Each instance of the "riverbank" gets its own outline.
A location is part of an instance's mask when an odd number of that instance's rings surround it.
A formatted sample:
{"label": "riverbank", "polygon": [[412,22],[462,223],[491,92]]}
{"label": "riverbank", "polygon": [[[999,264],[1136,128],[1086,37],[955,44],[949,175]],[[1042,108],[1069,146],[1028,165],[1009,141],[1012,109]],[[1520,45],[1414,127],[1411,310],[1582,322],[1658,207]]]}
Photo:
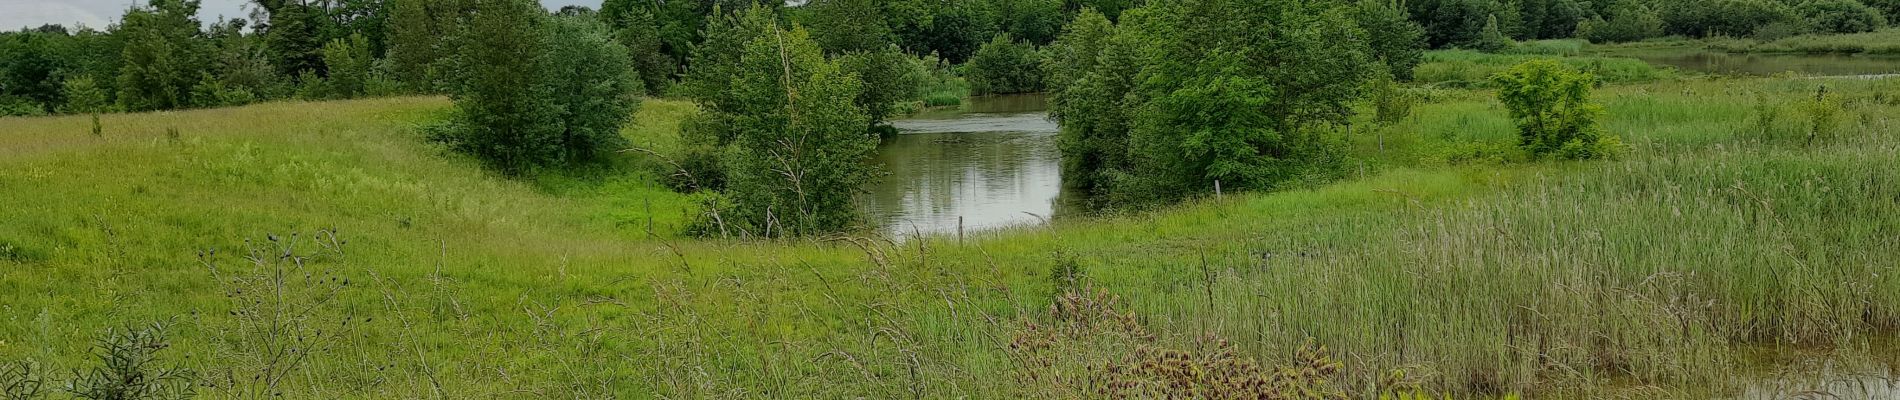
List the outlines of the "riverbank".
{"label": "riverbank", "polygon": [[[165,359],[212,376],[241,377],[279,367],[286,397],[587,397],[619,393],[691,397],[934,397],[1006,398],[1087,396],[1110,364],[1134,367],[1144,354],[1181,354],[1216,365],[1291,366],[1321,344],[1325,386],[1360,394],[1408,388],[1478,397],[1517,392],[1542,398],[1733,397],[1763,379],[1736,371],[1801,367],[1836,353],[1861,354],[1863,338],[1893,336],[1900,323],[1899,232],[1900,160],[1900,80],[1686,79],[1603,88],[1606,128],[1633,146],[1624,160],[1586,163],[1529,162],[1511,154],[1516,136],[1505,114],[1484,90],[1440,90],[1395,129],[1347,136],[1356,170],[1346,182],[1278,193],[1235,194],[1144,213],[1060,222],[1048,229],[996,231],[893,243],[866,234],[805,241],[746,242],[680,237],[695,203],[637,167],[525,181],[498,178],[429,144],[415,128],[447,106],[435,98],[269,104],[231,109],[105,116],[105,135],[92,137],[85,117],[0,119],[0,293],[0,360],[33,359],[55,372],[91,368],[90,341],[114,326],[171,321]],[[296,347],[309,358],[275,366],[241,301],[288,286],[291,309],[310,311],[298,330],[324,341]],[[650,100],[628,136],[634,143],[667,150],[673,122],[692,111],[688,104]],[[271,272],[271,256],[293,241],[299,275],[350,282],[305,279],[257,288],[228,277]],[[1834,128],[1816,132],[1801,105],[1824,85],[1841,103]],[[1745,355],[1765,344],[1806,349],[1790,366],[1758,365]],[[263,267],[244,259],[247,245],[259,249]]]}

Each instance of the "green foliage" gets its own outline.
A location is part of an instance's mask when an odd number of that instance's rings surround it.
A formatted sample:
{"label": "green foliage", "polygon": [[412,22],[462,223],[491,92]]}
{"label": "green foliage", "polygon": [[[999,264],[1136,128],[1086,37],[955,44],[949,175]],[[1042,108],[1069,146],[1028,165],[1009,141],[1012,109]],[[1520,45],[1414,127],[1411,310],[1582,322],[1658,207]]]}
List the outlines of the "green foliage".
{"label": "green foliage", "polygon": [[1036,45],[1045,45],[1053,41],[1067,22],[1063,9],[1063,0],[981,0],[998,33]]}
{"label": "green foliage", "polygon": [[1481,32],[1479,40],[1473,44],[1472,48],[1480,51],[1496,53],[1515,47],[1515,43],[1510,37],[1505,35],[1498,24],[1497,18],[1493,16],[1488,19]]}
{"label": "green foliage", "polygon": [[328,94],[338,98],[351,98],[360,97],[366,94],[371,76],[371,66],[372,60],[367,38],[354,34],[349,37],[334,40],[324,46],[322,50],[324,67],[328,74],[326,81],[329,86]]}
{"label": "green foliage", "polygon": [[23,32],[0,37],[0,96],[15,97],[21,102],[41,106],[41,114],[62,102],[60,86],[62,72],[70,68],[68,60],[59,54],[64,34],[37,32]]}
{"label": "green foliage", "polygon": [[1672,77],[1674,72],[1631,58],[1586,56],[1574,57],[1554,57],[1530,55],[1487,54],[1464,50],[1441,50],[1426,53],[1426,62],[1417,69],[1414,82],[1439,84],[1454,87],[1476,87],[1490,84],[1492,76],[1518,64],[1537,59],[1550,59],[1594,75],[1603,83],[1618,84],[1651,82]]}
{"label": "green foliage", "polygon": [[1608,17],[1594,17],[1579,24],[1576,36],[1597,43],[1616,43],[1638,41],[1663,35],[1664,23],[1660,14],[1649,7],[1632,1],[1615,2],[1607,12]]}
{"label": "green foliage", "polygon": [[1206,0],[1151,4],[1141,16],[1125,16],[1121,33],[1140,49],[1135,94],[1129,142],[1135,165],[1123,191],[1137,198],[1166,201],[1211,191],[1218,185],[1234,190],[1271,190],[1327,178],[1337,167],[1338,143],[1321,126],[1346,121],[1373,71],[1364,31],[1354,25],[1345,7],[1325,4],[1259,3]]}
{"label": "green foliage", "polygon": [[674,58],[666,53],[658,19],[650,3],[644,4],[639,0],[613,0],[603,4],[600,15],[614,31],[615,36],[628,51],[635,69],[649,94],[656,96],[664,95],[672,84],[678,67]]}
{"label": "green foliage", "polygon": [[1399,124],[1412,115],[1413,110],[1419,101],[1419,96],[1401,85],[1388,75],[1380,74],[1369,82],[1368,96],[1373,104],[1374,114],[1373,122],[1383,126],[1391,126]]}
{"label": "green foliage", "polygon": [[453,63],[452,56],[459,51],[457,43],[466,35],[460,22],[471,1],[389,0],[389,23],[387,34],[389,71],[393,78],[409,91],[426,93],[442,91],[452,76]]}
{"label": "green foliage", "polygon": [[436,136],[454,148],[476,156],[506,174],[524,174],[544,167],[567,166],[599,160],[606,152],[618,150],[626,143],[618,129],[630,119],[640,90],[637,75],[632,71],[626,49],[614,41],[597,19],[578,17],[548,17],[535,2],[520,0],[482,0],[471,23],[471,37],[462,53],[467,62],[462,68],[463,80],[453,94],[459,113],[453,122],[437,129]]}
{"label": "green foliage", "polygon": [[1521,146],[1534,155],[1571,159],[1613,158],[1619,154],[1620,142],[1612,136],[1603,134],[1597,122],[1604,110],[1588,98],[1597,78],[1576,71],[1552,60],[1534,60],[1519,65],[1492,78],[1498,89],[1498,97],[1518,125]]}
{"label": "green foliage", "polygon": [[[720,216],[722,233],[733,227],[743,235],[770,237],[813,235],[843,231],[859,223],[852,198],[872,176],[873,167],[866,164],[879,140],[867,132],[868,119],[855,104],[861,93],[860,80],[846,72],[838,63],[826,59],[815,42],[801,28],[785,32],[770,22],[749,27],[766,29],[750,34],[732,77],[732,92],[741,102],[733,114],[720,116],[731,122],[732,140],[726,151],[728,191],[734,207]],[[749,18],[767,14],[767,10],[755,8],[746,12]]]}
{"label": "green foliage", "polygon": [[1885,27],[1887,22],[1880,11],[1854,0],[1808,0],[1798,5],[1798,12],[1817,33],[1852,33],[1871,32]]}
{"label": "green foliage", "polygon": [[1807,117],[1808,127],[1806,138],[1803,142],[1804,146],[1811,146],[1819,139],[1833,139],[1840,129],[1843,104],[1839,97],[1829,93],[1826,87],[1822,85],[1812,99],[1801,102],[1798,109]]}
{"label": "green foliage", "polygon": [[873,0],[814,0],[805,6],[808,12],[800,15],[809,16],[803,19],[802,25],[810,31],[813,39],[830,55],[857,51],[881,51],[891,46],[893,42],[889,19],[884,2]]}
{"label": "green foliage", "polygon": [[193,398],[196,393],[196,373],[189,368],[171,365],[160,357],[162,352],[172,345],[166,337],[166,326],[155,323],[145,327],[130,327],[108,331],[105,338],[98,341],[96,355],[100,364],[74,378],[67,389],[75,397],[92,400],[164,400]]}
{"label": "green foliage", "polygon": [[1007,33],[996,37],[977,51],[965,68],[965,75],[969,80],[973,93],[979,95],[1029,93],[1042,91],[1045,87],[1041,68],[1041,53],[1032,43],[1015,41]]}
{"label": "green foliage", "polygon": [[984,2],[992,0],[946,0],[938,2],[934,1],[918,8],[924,10],[916,13],[928,15],[901,20],[893,29],[899,38],[899,44],[915,54],[935,54],[951,64],[962,64],[968,62],[981,47],[996,34],[997,27],[986,10]]}
{"label": "green foliage", "polygon": [[1665,23],[1666,33],[1697,37],[1718,36],[1741,37],[1753,34],[1760,29],[1773,23],[1795,21],[1796,17],[1792,7],[1774,0],[1683,0],[1658,3],[1660,14]]}
{"label": "green foliage", "polygon": [[537,73],[543,80],[539,83],[551,87],[549,100],[559,107],[558,124],[564,128],[561,137],[562,159],[569,163],[599,161],[608,152],[622,150],[627,143],[619,130],[630,122],[638,107],[643,90],[640,77],[634,69],[627,49],[619,44],[603,24],[596,20],[573,17],[559,17],[552,20],[550,42],[546,44],[548,66]]}
{"label": "green foliage", "polygon": [[1519,27],[1508,24],[1509,19],[1500,17],[1519,16],[1518,10],[1508,7],[1505,3],[1487,0],[1414,0],[1405,2],[1413,18],[1425,28],[1427,43],[1434,48],[1456,47],[1467,48],[1477,48],[1484,39],[1485,27],[1493,20],[1499,20],[1497,27],[1500,33],[1507,33]]}
{"label": "green foliage", "polygon": [[1425,31],[1420,25],[1409,20],[1403,7],[1395,2],[1375,0],[1360,1],[1354,11],[1353,16],[1357,25],[1366,31],[1371,56],[1383,62],[1390,73],[1399,80],[1410,80],[1417,65],[1422,62],[1425,44]]}
{"label": "green foliage", "polygon": [[836,61],[845,74],[859,77],[862,89],[855,103],[866,115],[872,125],[881,124],[888,117],[894,114],[898,104],[913,102],[920,98],[928,73],[918,60],[893,47],[875,51],[855,51],[836,56]]}
{"label": "green foliage", "polygon": [[206,54],[197,38],[200,34],[200,24],[195,17],[198,9],[198,0],[153,0],[151,7],[129,9],[115,34],[123,43],[122,66],[118,73],[117,100],[121,107],[130,111],[143,111],[179,108],[191,105],[190,90],[201,77],[206,60],[202,56]]}
{"label": "green foliage", "polygon": [[1049,47],[1045,66],[1050,84],[1050,118],[1062,122],[1058,145],[1063,155],[1064,185],[1093,199],[1108,199],[1113,181],[1133,168],[1128,150],[1130,106],[1125,96],[1134,90],[1138,65],[1131,43],[1118,39],[1117,28],[1105,15],[1085,8],[1065,30],[1061,38]]}
{"label": "green foliage", "polygon": [[0,399],[15,400],[29,400],[42,398],[47,386],[44,368],[30,360],[24,360],[17,362],[7,363],[0,366]]}
{"label": "green foliage", "polygon": [[110,110],[110,106],[106,91],[90,76],[80,76],[67,79],[62,85],[62,92],[67,102],[62,111],[76,114],[105,112]]}
{"label": "green foliage", "polygon": [[208,73],[203,73],[198,83],[193,86],[191,92],[192,106],[202,108],[228,107],[246,104],[255,101],[256,96],[245,88],[229,87],[221,80]]}

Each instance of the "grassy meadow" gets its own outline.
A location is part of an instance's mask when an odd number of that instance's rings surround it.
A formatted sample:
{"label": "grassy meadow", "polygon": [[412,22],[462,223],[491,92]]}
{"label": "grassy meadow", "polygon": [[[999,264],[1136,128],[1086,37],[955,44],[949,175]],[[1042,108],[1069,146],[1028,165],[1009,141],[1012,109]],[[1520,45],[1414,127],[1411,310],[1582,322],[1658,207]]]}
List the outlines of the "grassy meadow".
{"label": "grassy meadow", "polygon": [[[1364,396],[1411,389],[1462,397],[1595,398],[1718,398],[1742,392],[1767,372],[1801,368],[1752,356],[1763,351],[1879,365],[1900,362],[1891,342],[1900,318],[1900,80],[1738,79],[1662,75],[1598,90],[1607,128],[1631,145],[1621,161],[1533,162],[1515,151],[1516,132],[1491,93],[1476,89],[1432,89],[1405,124],[1348,133],[1354,173],[1345,182],[1279,193],[1231,195],[1136,214],[1060,220],[1051,227],[897,242],[867,234],[784,241],[728,241],[684,237],[696,200],[667,190],[637,153],[593,170],[505,179],[429,142],[417,126],[439,118],[449,104],[441,98],[272,103],[238,108],[103,116],[103,135],[91,135],[89,117],[0,118],[0,361],[30,360],[52,380],[94,367],[93,342],[112,329],[163,321],[170,341],[161,360],[195,370],[202,394],[307,398],[1066,398],[1103,396],[1107,383],[1185,379],[1183,373],[1138,373],[1158,350],[1200,367],[1248,359],[1271,371],[1334,370],[1300,383]],[[626,134],[635,145],[665,152],[690,103],[649,99]],[[1834,97],[1830,114],[1808,103],[1823,85]],[[1480,62],[1476,54],[1434,53],[1433,62]]]}

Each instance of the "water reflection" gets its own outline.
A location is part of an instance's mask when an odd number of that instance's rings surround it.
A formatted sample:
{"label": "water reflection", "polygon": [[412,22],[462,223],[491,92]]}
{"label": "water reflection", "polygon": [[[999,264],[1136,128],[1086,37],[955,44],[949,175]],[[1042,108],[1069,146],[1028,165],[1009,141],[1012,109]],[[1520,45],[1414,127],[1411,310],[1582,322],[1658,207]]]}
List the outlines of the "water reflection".
{"label": "water reflection", "polygon": [[1060,155],[1055,143],[1057,125],[1047,120],[1041,96],[1016,96],[974,100],[964,111],[927,114],[891,122],[904,133],[885,141],[875,160],[888,175],[871,186],[861,201],[868,217],[893,235],[930,234],[953,234],[960,229],[972,231],[1042,223],[1057,213],[1057,199],[1061,191]]}

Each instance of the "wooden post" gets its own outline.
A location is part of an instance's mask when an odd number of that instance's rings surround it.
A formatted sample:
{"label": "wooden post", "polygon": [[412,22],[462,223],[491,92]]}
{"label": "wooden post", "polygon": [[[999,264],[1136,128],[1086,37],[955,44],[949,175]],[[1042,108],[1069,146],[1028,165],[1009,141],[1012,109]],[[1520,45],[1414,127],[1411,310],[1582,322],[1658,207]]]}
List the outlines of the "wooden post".
{"label": "wooden post", "polygon": [[1224,197],[1221,183],[1218,179],[1214,181],[1214,187],[1216,192],[1217,200]]}
{"label": "wooden post", "polygon": [[965,235],[964,217],[959,215],[958,220],[957,230],[958,242],[959,245],[963,244]]}

